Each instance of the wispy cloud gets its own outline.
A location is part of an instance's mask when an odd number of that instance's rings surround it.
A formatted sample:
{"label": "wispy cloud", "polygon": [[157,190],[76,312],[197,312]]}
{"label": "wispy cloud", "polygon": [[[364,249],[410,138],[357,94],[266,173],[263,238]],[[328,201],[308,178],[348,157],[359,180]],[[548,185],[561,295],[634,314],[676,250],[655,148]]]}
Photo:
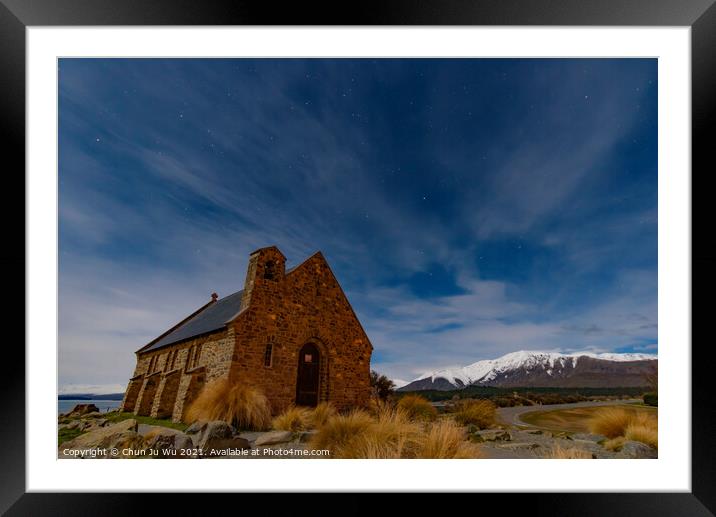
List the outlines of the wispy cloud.
{"label": "wispy cloud", "polygon": [[276,243],[295,264],[317,249],[324,251],[376,347],[373,366],[395,377],[410,378],[426,369],[457,365],[523,348],[617,350],[656,344],[656,66],[649,60],[62,60],[60,66],[60,384],[123,384],[133,369],[135,350],[206,301],[212,290],[224,295],[241,288],[250,250]]}

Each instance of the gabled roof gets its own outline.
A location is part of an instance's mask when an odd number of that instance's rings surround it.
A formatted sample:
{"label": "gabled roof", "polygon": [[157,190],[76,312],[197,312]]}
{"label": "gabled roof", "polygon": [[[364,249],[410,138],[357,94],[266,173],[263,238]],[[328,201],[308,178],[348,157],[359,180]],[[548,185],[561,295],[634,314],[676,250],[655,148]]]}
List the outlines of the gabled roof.
{"label": "gabled roof", "polygon": [[140,350],[141,353],[151,351],[184,340],[225,328],[226,323],[239,313],[243,290],[241,290],[218,300],[212,303],[182,324],[147,347]]}

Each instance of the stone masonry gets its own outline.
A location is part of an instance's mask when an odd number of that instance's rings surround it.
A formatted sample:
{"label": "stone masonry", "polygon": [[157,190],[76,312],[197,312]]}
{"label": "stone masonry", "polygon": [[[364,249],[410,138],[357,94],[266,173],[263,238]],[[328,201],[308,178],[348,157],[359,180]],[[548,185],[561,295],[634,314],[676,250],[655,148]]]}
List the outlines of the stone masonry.
{"label": "stone masonry", "polygon": [[214,294],[211,302],[136,352],[137,365],[127,387],[122,405],[123,410],[138,414],[181,421],[189,404],[205,384],[219,378],[228,378],[230,382],[243,382],[260,389],[268,398],[274,414],[296,403],[298,398],[310,405],[328,400],[340,410],[365,405],[370,395],[370,362],[372,346],[344,293],[323,255],[318,252],[293,269],[285,271],[285,256],[275,247],[261,248],[250,255],[244,290],[219,300]]}

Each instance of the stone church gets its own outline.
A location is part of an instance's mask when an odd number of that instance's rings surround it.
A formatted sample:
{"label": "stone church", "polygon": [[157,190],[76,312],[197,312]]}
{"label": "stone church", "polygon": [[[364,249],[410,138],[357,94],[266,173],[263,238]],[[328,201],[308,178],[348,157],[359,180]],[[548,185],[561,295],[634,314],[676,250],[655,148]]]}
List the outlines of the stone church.
{"label": "stone church", "polygon": [[246,382],[264,392],[275,414],[290,405],[313,406],[327,400],[340,410],[365,404],[370,394],[370,363],[372,346],[346,296],[322,254],[318,252],[290,270],[285,269],[286,258],[276,246],[256,250],[250,255],[244,289],[221,299],[214,293],[210,301],[136,352],[137,364],[126,390],[122,404],[123,411],[180,421],[190,403],[205,384],[219,378],[227,378],[232,382]]}

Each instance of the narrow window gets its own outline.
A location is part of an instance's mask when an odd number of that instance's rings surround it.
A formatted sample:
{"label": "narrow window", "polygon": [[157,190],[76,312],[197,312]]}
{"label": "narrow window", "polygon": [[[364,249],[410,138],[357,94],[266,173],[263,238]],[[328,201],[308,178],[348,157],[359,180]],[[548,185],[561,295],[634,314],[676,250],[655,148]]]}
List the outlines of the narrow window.
{"label": "narrow window", "polygon": [[193,346],[188,349],[187,356],[186,365],[186,369],[190,369],[191,367],[192,360],[194,349],[194,347]]}
{"label": "narrow window", "polygon": [[275,262],[273,261],[267,261],[264,266],[264,278],[266,279],[273,280],[275,277]]}
{"label": "narrow window", "polygon": [[201,345],[198,345],[194,353],[193,363],[193,367],[197,367],[198,365],[201,352]]}
{"label": "narrow window", "polygon": [[148,367],[148,374],[149,374],[153,373],[154,369],[154,365],[156,357],[157,356],[152,356]]}
{"label": "narrow window", "polygon": [[172,371],[174,368],[175,364],[178,351],[179,350],[174,350],[172,357],[170,368]]}
{"label": "narrow window", "polygon": [[272,365],[272,356],[273,346],[270,342],[269,344],[267,344],[265,349],[264,366],[267,367],[271,367]]}

